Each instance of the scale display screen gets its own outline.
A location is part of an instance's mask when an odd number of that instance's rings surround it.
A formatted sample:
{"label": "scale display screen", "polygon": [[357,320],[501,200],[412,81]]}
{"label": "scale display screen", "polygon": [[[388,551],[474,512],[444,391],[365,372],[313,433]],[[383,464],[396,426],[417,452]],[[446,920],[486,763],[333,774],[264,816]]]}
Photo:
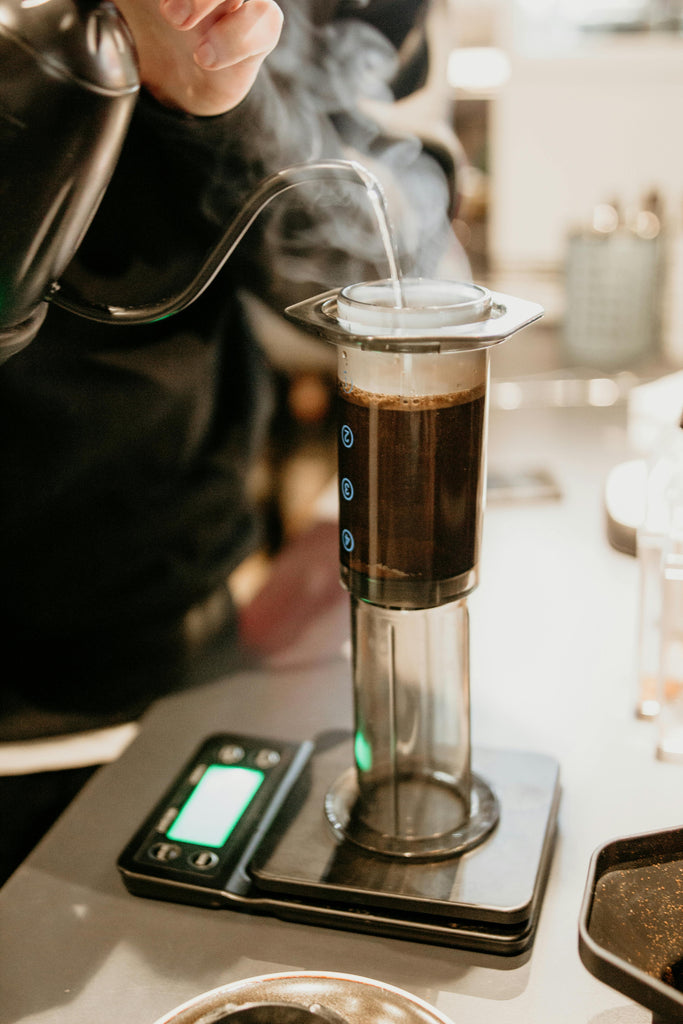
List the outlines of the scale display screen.
{"label": "scale display screen", "polygon": [[269,832],[308,765],[314,746],[313,741],[291,742],[230,732],[214,734],[206,738],[185,765],[119,856],[117,864],[127,887],[135,894],[213,907],[223,906],[238,896],[242,900],[251,886],[247,870],[254,851]]}
{"label": "scale display screen", "polygon": [[220,848],[225,844],[264,781],[265,773],[255,767],[214,765],[208,767],[184,804],[166,834],[167,839],[179,842],[185,842],[213,848]]}

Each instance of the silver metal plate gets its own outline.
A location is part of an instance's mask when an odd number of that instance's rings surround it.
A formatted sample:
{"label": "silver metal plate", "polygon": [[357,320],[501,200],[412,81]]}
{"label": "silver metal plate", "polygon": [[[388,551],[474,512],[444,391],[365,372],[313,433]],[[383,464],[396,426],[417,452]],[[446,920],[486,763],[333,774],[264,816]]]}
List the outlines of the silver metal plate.
{"label": "silver metal plate", "polygon": [[261,1003],[287,1003],[302,1007],[326,1009],[336,1014],[349,1024],[424,1024],[452,1024],[451,1020],[422,1000],[407,992],[371,979],[345,974],[329,973],[297,972],[259,976],[233,983],[207,992],[176,1008],[158,1020],[155,1024],[211,1024],[241,1007]]}

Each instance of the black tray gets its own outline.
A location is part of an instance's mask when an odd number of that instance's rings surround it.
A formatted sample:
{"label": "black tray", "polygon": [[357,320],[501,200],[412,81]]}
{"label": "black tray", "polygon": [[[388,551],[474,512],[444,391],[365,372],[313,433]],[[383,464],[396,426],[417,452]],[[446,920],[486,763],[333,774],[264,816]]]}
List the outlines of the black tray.
{"label": "black tray", "polygon": [[598,979],[653,1011],[653,1019],[658,1022],[683,1021],[683,827],[616,839],[599,848],[592,857],[579,921],[579,954],[586,968]]}

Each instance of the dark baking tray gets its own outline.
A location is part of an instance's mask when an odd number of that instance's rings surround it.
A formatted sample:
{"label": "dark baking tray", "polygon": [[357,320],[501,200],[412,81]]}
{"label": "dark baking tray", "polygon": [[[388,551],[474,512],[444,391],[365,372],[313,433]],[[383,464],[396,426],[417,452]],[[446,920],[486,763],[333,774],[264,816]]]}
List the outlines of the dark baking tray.
{"label": "dark baking tray", "polygon": [[651,1010],[655,1022],[683,1021],[683,827],[615,839],[596,850],[591,860],[579,923],[579,952],[583,963],[595,977]]}

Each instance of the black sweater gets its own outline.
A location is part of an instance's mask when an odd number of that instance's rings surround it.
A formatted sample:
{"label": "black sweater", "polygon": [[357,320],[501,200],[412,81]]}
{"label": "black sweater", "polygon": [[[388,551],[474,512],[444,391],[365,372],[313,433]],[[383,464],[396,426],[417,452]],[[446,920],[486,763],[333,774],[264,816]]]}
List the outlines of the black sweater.
{"label": "black sweater", "polygon": [[[212,592],[255,544],[257,535],[244,481],[264,434],[269,406],[268,376],[239,304],[239,288],[247,286],[279,308],[297,297],[387,271],[364,191],[351,187],[342,196],[304,185],[273,202],[203,297],[177,316],[146,326],[99,325],[52,307],[36,340],[0,368],[0,546],[3,661],[20,663],[6,685],[43,705],[125,707],[140,695],[136,689],[164,690],[166,681],[140,682],[134,666],[158,655],[152,638],[172,634],[188,608]],[[315,158],[351,156],[371,160],[399,182],[420,229],[410,247],[421,271],[428,268],[448,196],[442,173],[412,142],[391,141],[358,109],[361,93],[385,98],[398,65],[395,51],[377,27],[389,18],[392,33],[406,34],[423,5],[399,0],[340,6],[327,0],[287,0],[282,41],[264,65],[251,92],[237,109],[216,118],[198,118],[168,110],[142,94],[111,186],[67,277],[87,282],[92,296],[124,304],[152,300],[183,285],[258,181],[269,172]]]}

